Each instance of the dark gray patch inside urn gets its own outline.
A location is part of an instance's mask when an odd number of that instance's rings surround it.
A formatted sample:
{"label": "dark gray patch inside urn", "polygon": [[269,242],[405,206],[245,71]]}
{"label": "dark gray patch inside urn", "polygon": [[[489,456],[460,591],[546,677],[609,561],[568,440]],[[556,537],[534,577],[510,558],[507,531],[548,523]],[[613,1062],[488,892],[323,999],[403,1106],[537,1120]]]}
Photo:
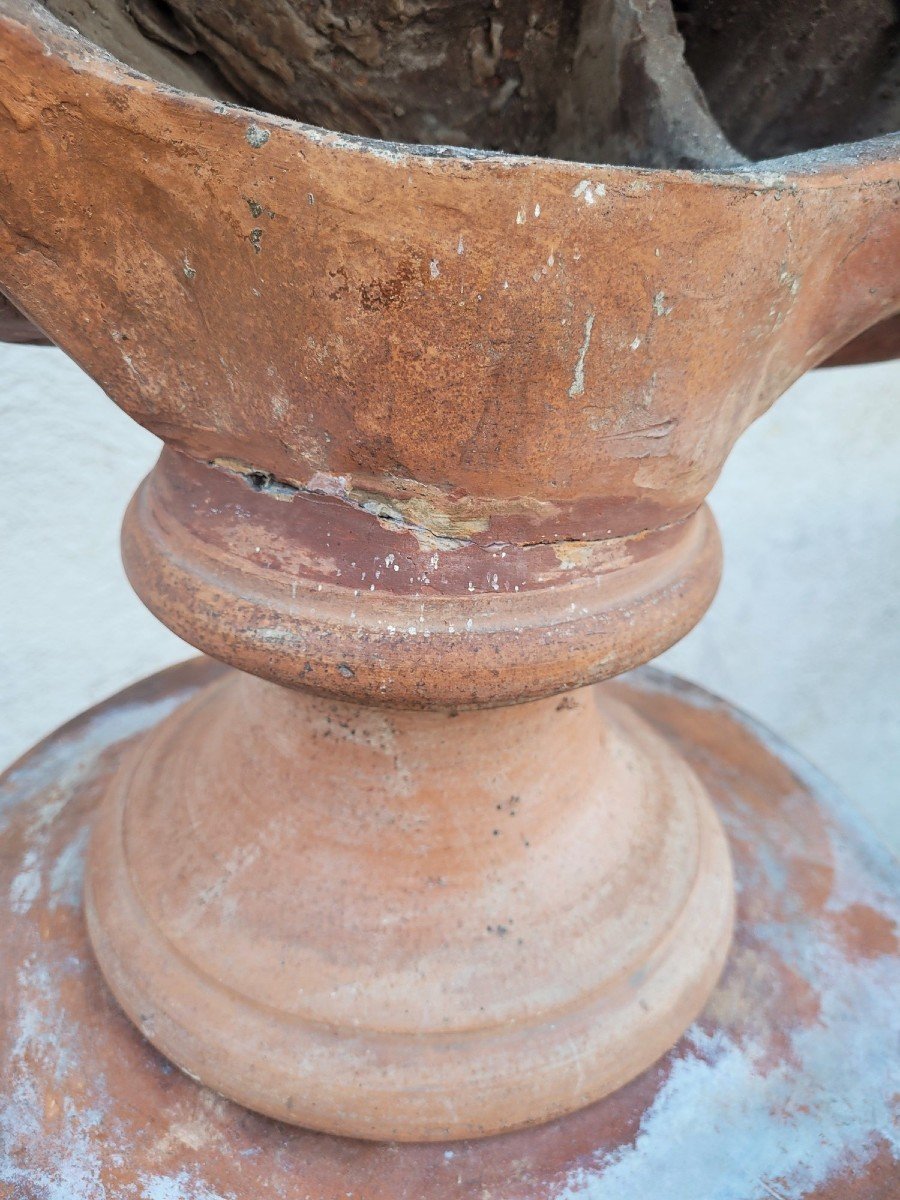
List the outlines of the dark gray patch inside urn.
{"label": "dark gray patch inside urn", "polygon": [[408,144],[441,145],[643,166],[719,167],[874,136],[900,126],[900,18],[895,0],[330,0],[45,0],[50,11],[135,68],[185,90],[245,104],[344,133]]}

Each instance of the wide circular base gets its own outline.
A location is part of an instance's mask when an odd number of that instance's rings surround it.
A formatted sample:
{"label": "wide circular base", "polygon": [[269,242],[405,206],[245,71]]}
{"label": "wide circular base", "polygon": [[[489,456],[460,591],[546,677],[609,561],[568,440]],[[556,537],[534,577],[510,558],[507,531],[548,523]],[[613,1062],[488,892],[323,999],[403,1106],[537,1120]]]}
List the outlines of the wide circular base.
{"label": "wide circular base", "polygon": [[299,693],[231,671],[147,734],[122,764],[98,813],[88,859],[85,906],[91,939],[102,973],[125,1011],[159,1050],[202,1083],[260,1113],[323,1132],[377,1140],[436,1141],[492,1135],[547,1121],[594,1102],[636,1076],[670,1048],[700,1011],[720,974],[732,933],[734,892],[727,842],[708,796],[684,759],[631,708],[600,687],[504,709],[457,713],[386,711]]}
{"label": "wide circular base", "polygon": [[314,1134],[254,1115],[201,1087],[171,1066],[137,1031],[109,995],[89,948],[81,899],[84,852],[93,811],[130,740],[146,732],[220,670],[198,661],[149,679],[66,726],[6,773],[0,797],[0,1153],[0,1185],[18,1200],[97,1200],[134,1195],[189,1200],[364,1197],[368,1200],[482,1200],[558,1200],[585,1195],[594,1200],[697,1200],[698,1196],[746,1200],[889,1200],[895,1193],[897,1140],[893,1117],[898,1029],[900,869],[812,770],[727,706],[654,671],[611,685],[690,761],[712,797],[729,835],[738,886],[738,927],[726,971],[699,1019],[659,1063],[610,1097],[571,1116],[529,1131],[453,1145],[377,1145]]}

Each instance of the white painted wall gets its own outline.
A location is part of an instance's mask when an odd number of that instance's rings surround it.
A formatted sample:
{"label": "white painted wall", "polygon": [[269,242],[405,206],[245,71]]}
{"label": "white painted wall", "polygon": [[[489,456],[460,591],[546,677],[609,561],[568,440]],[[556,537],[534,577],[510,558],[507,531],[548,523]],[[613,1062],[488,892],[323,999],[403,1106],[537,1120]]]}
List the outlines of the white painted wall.
{"label": "white painted wall", "polygon": [[[845,790],[898,852],[900,845],[900,363],[818,372],[802,381],[741,440],[711,498],[727,548],[725,576],[718,598],[699,627],[663,659],[668,667],[713,689],[756,716],[801,750]],[[121,414],[83,374],[56,350],[0,345],[0,540],[3,549],[0,612],[0,762],[10,760],[63,720],[139,677],[191,652],[144,610],[127,586],[118,560],[118,530],[125,502],[158,453],[156,440]]]}

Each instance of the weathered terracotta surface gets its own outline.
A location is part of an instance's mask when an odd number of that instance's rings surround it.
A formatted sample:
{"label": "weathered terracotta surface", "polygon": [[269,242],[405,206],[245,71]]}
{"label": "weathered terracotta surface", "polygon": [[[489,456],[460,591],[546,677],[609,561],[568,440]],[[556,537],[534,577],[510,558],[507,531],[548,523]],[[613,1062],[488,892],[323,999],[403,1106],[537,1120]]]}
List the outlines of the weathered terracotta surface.
{"label": "weathered terracotta surface", "polygon": [[[318,656],[302,610],[320,603],[309,572],[283,569],[276,549],[284,521],[323,494],[375,516],[407,564],[412,545],[454,552],[454,584],[418,575],[424,624],[433,636],[415,646],[422,680],[476,674],[484,653],[498,655],[496,680],[477,689],[476,704],[514,699],[515,688],[503,688],[503,656],[539,652],[540,632],[524,633],[483,547],[554,545],[562,568],[584,555],[607,556],[611,537],[626,564],[649,531],[678,525],[696,513],[736,437],[795,377],[899,305],[896,137],[825,155],[716,174],[640,170],[367,143],[192,97],[131,75],[22,0],[5,0],[0,54],[0,283],[118,402],[175,448],[224,475],[275,481],[262,522],[273,529],[237,560],[220,565],[242,575],[221,587],[204,571],[191,590],[169,587],[170,561],[183,557],[179,514],[147,543],[137,586],[159,616],[211,652],[279,679]],[[597,623],[593,612],[565,615],[547,595],[547,629],[566,625],[576,661],[564,680],[557,670],[533,694],[591,681],[632,663],[577,662]],[[672,641],[709,603],[717,568],[706,543],[681,568],[684,595],[671,626]],[[356,637],[380,636],[385,677],[406,654],[400,632],[386,635],[376,604],[356,607]],[[337,561],[326,589],[342,612],[324,620],[333,644],[348,640],[347,600]],[[313,681],[322,691],[358,699],[359,689],[328,666]],[[505,645],[479,629],[503,589]],[[449,645],[446,598],[456,599],[471,636]],[[630,605],[620,603],[607,619],[614,636],[628,637]],[[270,619],[245,625],[247,601],[260,593]],[[395,703],[440,703],[397,684]],[[300,620],[280,619],[287,598],[301,609]],[[638,602],[658,589],[649,577],[635,592]],[[243,625],[239,649],[220,643]]]}
{"label": "weathered terracotta surface", "polygon": [[722,815],[735,856],[739,921],[727,971],[700,1017],[666,1057],[613,1096],[562,1121],[500,1138],[433,1146],[365,1143],[316,1135],[254,1115],[218,1097],[173,1068],[132,1026],[109,995],[92,958],[81,905],[83,857],[90,820],[128,741],[150,729],[222,669],[207,663],[192,664],[147,681],[63,729],[9,772],[0,789],[0,955],[0,1194],[22,1200],[119,1200],[127,1195],[206,1200],[331,1200],[348,1195],[374,1200],[583,1200],[695,1200],[708,1197],[750,1200],[894,1200],[899,1151],[893,1108],[898,1027],[900,872],[844,803],[812,770],[723,703],[654,672],[601,688],[617,701],[626,700],[693,765]]}
{"label": "weathered terracotta surface", "polygon": [[711,601],[719,577],[721,554],[716,526],[705,505],[683,521],[635,535],[593,541],[483,542],[478,534],[459,543],[430,537],[402,521],[383,521],[336,496],[308,495],[266,483],[251,486],[244,475],[212,468],[183,453],[166,450],[126,514],[122,552],[129,577],[138,594],[171,628],[206,652],[260,676],[347,699],[420,707],[474,706],[526,700],[580,685],[587,678],[611,676],[653,657],[689,630]]}
{"label": "weathered terracotta surface", "polygon": [[92,940],[108,981],[124,1008],[151,1040],[186,1071],[259,1112],[328,1132],[384,1139],[437,1140],[480,1135],[542,1122],[589,1103],[635,1076],[672,1045],[703,1004],[721,969],[731,933],[732,887],[728,846],[708,798],[690,768],[628,708],[588,691],[485,713],[399,712],[322,699],[233,672],[143,741],[115,779],[95,828],[85,904]]}
{"label": "weathered terracotta surface", "polygon": [[712,990],[731,933],[732,892],[727,849],[706,792],[682,757],[604,693],[554,697],[644,662],[687,631],[709,604],[721,569],[717,535],[704,501],[736,437],[803,371],[900,306],[897,136],[817,155],[717,172],[653,171],[362,141],[163,88],[103,56],[28,0],[0,1],[0,287],[168,447],[127,514],[123,543],[129,578],[154,612],[195,645],[266,682],[230,676],[141,742],[109,783],[90,859],[87,906],[94,948],[116,995],[150,1039],[199,1077],[260,1110],[329,1131],[408,1139],[486,1134],[548,1119],[619,1086],[672,1044]]}

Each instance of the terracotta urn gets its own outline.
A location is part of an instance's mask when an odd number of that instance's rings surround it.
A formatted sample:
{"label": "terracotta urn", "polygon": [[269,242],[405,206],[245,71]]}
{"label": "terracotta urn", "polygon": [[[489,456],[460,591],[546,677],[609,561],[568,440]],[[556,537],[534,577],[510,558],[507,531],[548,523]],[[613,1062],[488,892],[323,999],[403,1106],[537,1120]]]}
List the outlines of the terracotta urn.
{"label": "terracotta urn", "polygon": [[893,135],[834,150],[712,170],[617,166],[381,141],[337,133],[160,85],[113,60],[28,0],[0,0],[0,286],[27,316],[99,381],[112,400],[166,443],[126,515],[122,548],[130,581],[149,608],[183,639],[232,667],[135,744],[109,787],[93,831],[85,903],[93,947],[110,989],[147,1038],[187,1073],[259,1112],[319,1130],[374,1139],[429,1140],[486,1135],[542,1122],[595,1101],[645,1069],[675,1042],[709,997],[729,949],[734,901],[729,849],[704,785],[678,751],[602,681],[649,661],[688,631],[710,605],[720,574],[720,544],[706,498],[735,440],[797,377],[900,308],[900,141]]}

